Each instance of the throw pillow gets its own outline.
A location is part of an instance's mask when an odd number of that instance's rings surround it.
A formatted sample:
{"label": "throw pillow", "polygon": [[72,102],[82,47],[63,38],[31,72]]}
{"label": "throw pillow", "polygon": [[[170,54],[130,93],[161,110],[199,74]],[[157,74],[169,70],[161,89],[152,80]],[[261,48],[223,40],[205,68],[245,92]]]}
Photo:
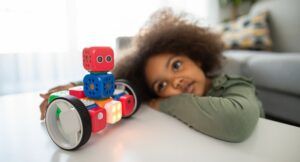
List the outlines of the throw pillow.
{"label": "throw pillow", "polygon": [[221,32],[223,41],[225,45],[225,49],[239,49],[262,50],[271,50],[272,45],[272,41],[270,37],[270,32],[267,21],[268,12],[263,12],[257,15],[253,16],[251,16],[247,15],[239,17],[237,20],[225,23],[222,24],[217,27],[217,31]]}

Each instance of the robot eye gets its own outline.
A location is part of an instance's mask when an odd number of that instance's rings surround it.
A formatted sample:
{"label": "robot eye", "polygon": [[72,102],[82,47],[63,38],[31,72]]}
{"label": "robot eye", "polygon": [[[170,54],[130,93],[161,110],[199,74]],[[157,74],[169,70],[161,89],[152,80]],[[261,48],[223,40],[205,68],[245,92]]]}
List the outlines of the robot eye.
{"label": "robot eye", "polygon": [[111,62],[112,58],[111,56],[107,56],[106,58],[106,62]]}
{"label": "robot eye", "polygon": [[98,56],[97,59],[98,62],[101,63],[103,62],[103,60],[102,56]]}

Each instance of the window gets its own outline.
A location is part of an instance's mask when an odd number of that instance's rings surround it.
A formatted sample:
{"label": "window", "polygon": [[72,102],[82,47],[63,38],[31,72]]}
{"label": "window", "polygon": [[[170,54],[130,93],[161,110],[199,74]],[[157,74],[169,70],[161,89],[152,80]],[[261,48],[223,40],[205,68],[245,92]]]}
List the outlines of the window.
{"label": "window", "polygon": [[86,72],[82,67],[81,52],[84,47],[100,45],[106,45],[114,48],[117,36],[131,36],[135,34],[153,12],[162,7],[168,6],[178,10],[184,10],[192,13],[196,16],[203,19],[207,17],[207,0],[199,0],[197,1],[189,0],[105,0],[0,0],[0,74],[1,78],[0,83],[0,95],[5,94],[18,92],[44,90],[59,84],[80,80]]}
{"label": "window", "polygon": [[1,22],[0,35],[0,53],[44,53],[59,52],[63,53],[71,51],[75,49],[79,50],[86,46],[96,45],[100,45],[104,44],[113,46],[117,36],[126,36],[135,34],[152,12],[164,6],[170,6],[179,10],[185,10],[193,13],[201,18],[207,18],[207,9],[206,0],[195,1],[189,0],[149,0],[145,1],[137,0],[128,0],[124,1],[116,0],[25,0],[15,0],[4,1],[0,1],[0,18]]}
{"label": "window", "polygon": [[66,11],[66,3],[61,3],[64,1],[58,0],[13,0],[5,1],[1,0],[0,3],[0,19],[1,23],[0,32],[0,53],[22,53],[45,52],[65,52],[67,49],[67,27],[66,23],[67,18]]}

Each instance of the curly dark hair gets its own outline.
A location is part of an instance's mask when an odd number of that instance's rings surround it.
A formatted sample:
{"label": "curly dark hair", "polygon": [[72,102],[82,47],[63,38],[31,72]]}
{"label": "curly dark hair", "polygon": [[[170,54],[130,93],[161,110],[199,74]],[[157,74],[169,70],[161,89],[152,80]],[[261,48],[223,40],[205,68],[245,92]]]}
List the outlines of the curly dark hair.
{"label": "curly dark hair", "polygon": [[169,8],[157,11],[153,14],[150,19],[134,38],[129,55],[121,59],[117,64],[113,72],[116,78],[124,78],[130,80],[139,89],[140,89],[142,101],[148,101],[158,97],[150,87],[146,84],[145,73],[145,66],[148,59],[153,56],[163,53],[172,53],[176,55],[184,55],[195,61],[201,63],[201,68],[207,77],[211,77],[212,73],[220,68],[223,48],[223,44],[220,38],[220,36],[208,30],[208,28],[200,27],[197,21],[189,21],[187,18],[188,14],[184,13],[177,15]]}

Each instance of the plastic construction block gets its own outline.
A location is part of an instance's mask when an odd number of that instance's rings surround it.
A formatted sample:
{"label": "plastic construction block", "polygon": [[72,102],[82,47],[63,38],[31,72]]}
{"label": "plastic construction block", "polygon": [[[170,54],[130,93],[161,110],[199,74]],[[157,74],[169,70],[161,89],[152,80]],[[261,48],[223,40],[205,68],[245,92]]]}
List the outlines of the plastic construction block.
{"label": "plastic construction block", "polygon": [[112,98],[115,100],[119,100],[120,97],[126,94],[125,93],[123,90],[121,90],[115,89],[114,94],[113,92]]}
{"label": "plastic construction block", "polygon": [[104,108],[105,104],[112,101],[114,99],[110,97],[111,98],[108,98],[100,100],[93,100],[97,105],[98,106],[101,108]]}
{"label": "plastic construction block", "polygon": [[84,105],[87,109],[91,109],[96,108],[98,107],[96,103],[92,100],[87,98],[81,98],[80,100]]}
{"label": "plastic construction block", "polygon": [[86,107],[88,110],[93,109],[98,107],[98,105],[97,104],[94,104],[90,105]]}
{"label": "plastic construction block", "polygon": [[68,90],[65,90],[61,91],[55,92],[51,94],[50,95],[48,99],[48,103],[52,102],[53,100],[59,97],[63,97],[69,95],[69,91]]}
{"label": "plastic construction block", "polygon": [[134,97],[131,95],[126,94],[122,96],[121,96],[119,100],[122,104],[122,116],[127,116],[131,114],[134,110],[135,102]]}
{"label": "plastic construction block", "polygon": [[113,95],[114,92],[115,82],[114,76],[110,73],[106,73],[108,74],[86,74],[83,80],[84,86],[84,94],[88,97],[92,99],[103,99],[108,98]]}
{"label": "plastic construction block", "polygon": [[122,106],[120,101],[118,101],[112,100],[112,101],[105,104],[104,108],[106,109],[107,115],[107,123],[112,124],[113,124],[119,121],[122,117]]}
{"label": "plastic construction block", "polygon": [[86,97],[84,93],[83,86],[75,86],[77,87],[73,87],[69,89],[69,94],[75,97],[80,99],[81,98],[85,98]]}
{"label": "plastic construction block", "polygon": [[89,48],[84,48],[83,51],[83,65],[86,70],[92,72],[106,72],[112,70],[114,67],[114,53],[111,47],[91,47]]}
{"label": "plastic construction block", "polygon": [[92,127],[92,132],[94,132],[94,133],[99,131],[105,128],[106,126],[106,120],[107,122],[106,115],[106,110],[102,108],[97,107],[97,108],[92,109],[88,110],[90,115]]}

